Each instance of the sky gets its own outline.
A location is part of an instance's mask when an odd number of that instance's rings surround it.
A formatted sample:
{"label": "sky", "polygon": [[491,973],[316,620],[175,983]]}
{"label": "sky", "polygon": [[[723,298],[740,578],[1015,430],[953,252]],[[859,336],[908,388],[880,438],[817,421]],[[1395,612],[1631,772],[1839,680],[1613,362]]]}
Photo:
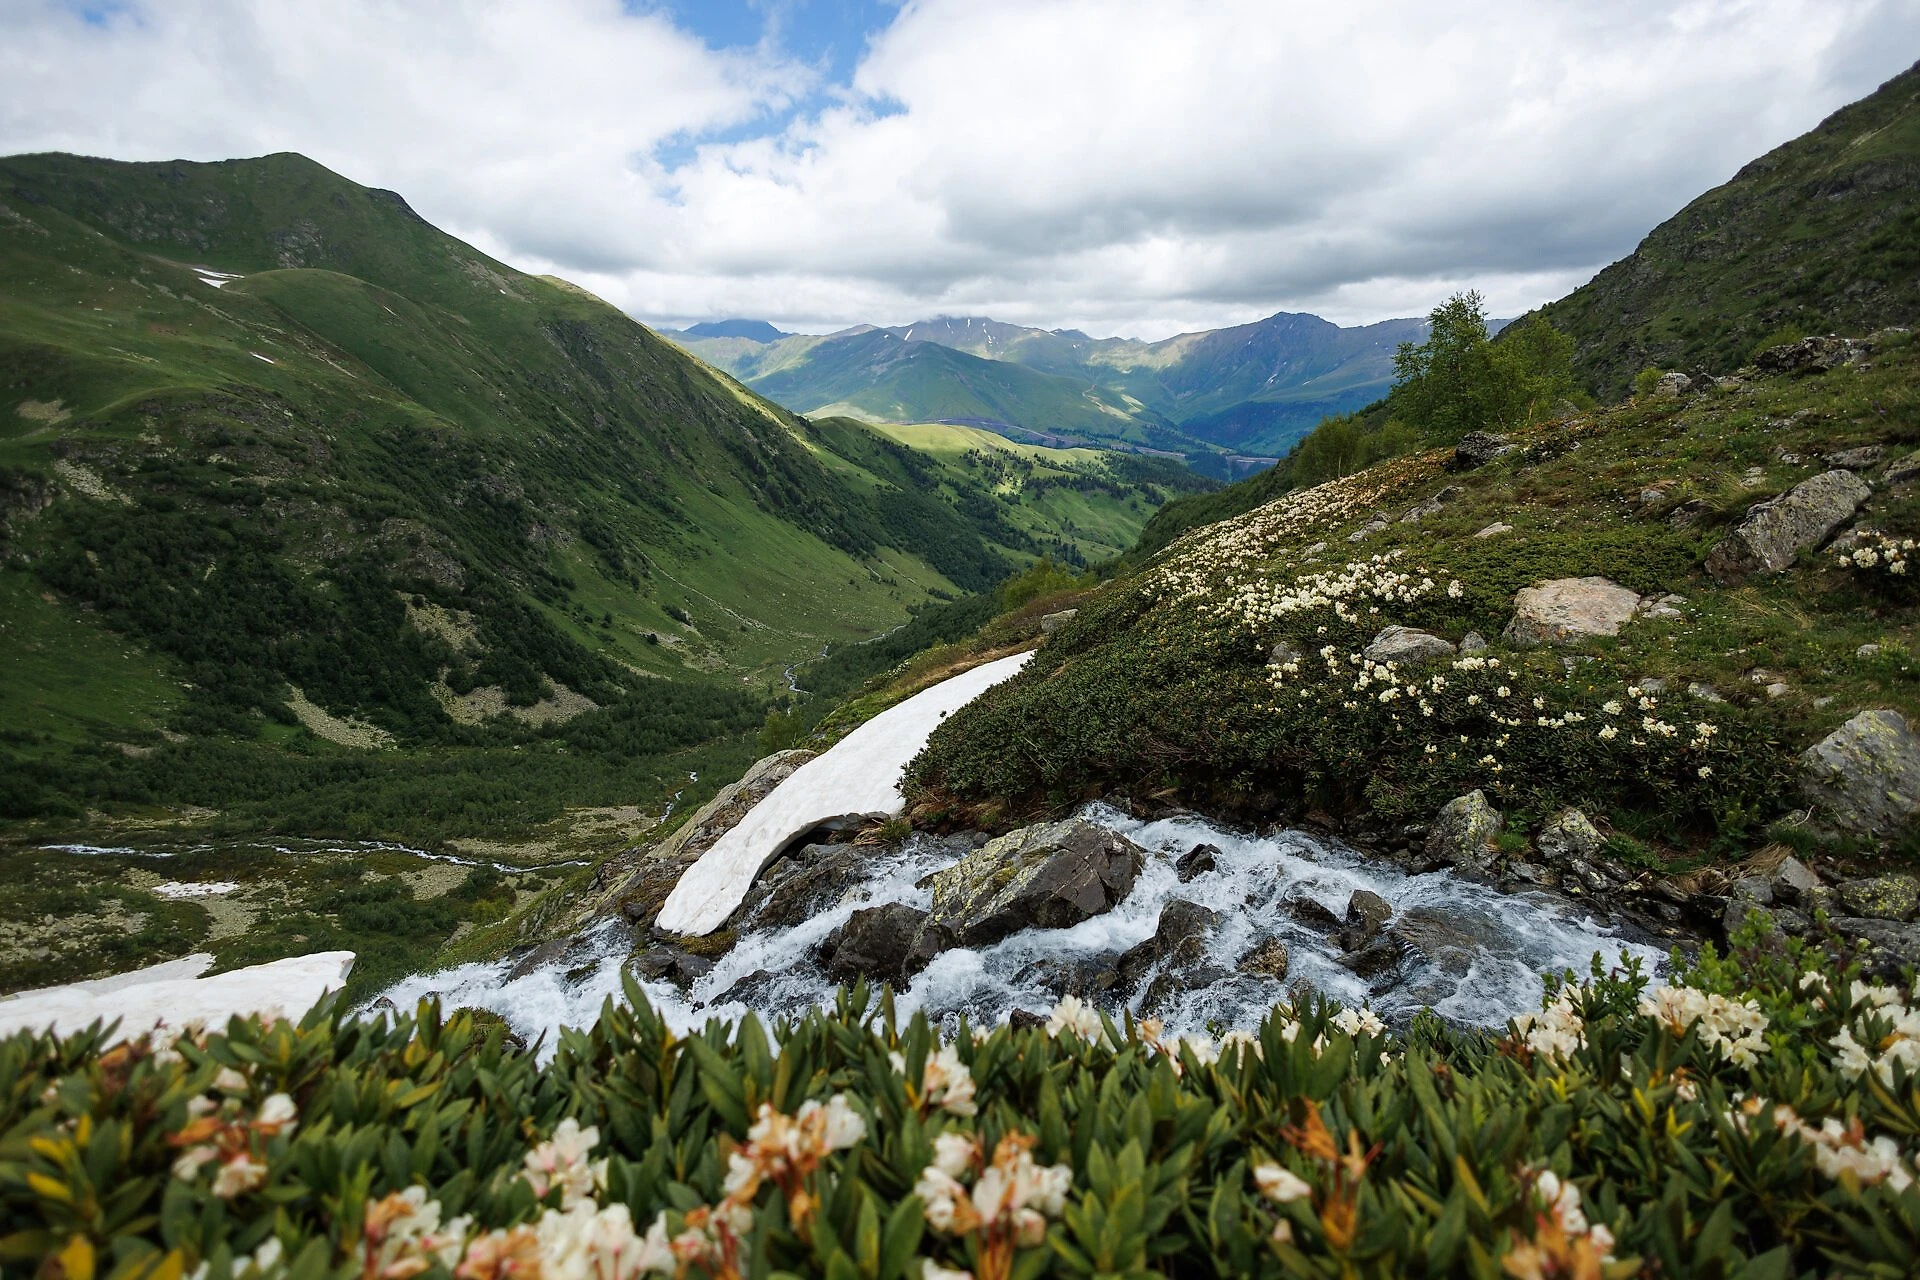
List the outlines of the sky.
{"label": "sky", "polygon": [[1920,59],[1920,0],[797,0],[0,0],[0,154],[55,149],[131,160],[218,159],[296,150],[363,184],[397,190],[427,219],[521,269],[563,275],[654,325],[748,316],[804,332],[961,314],[1149,339],[1302,310],[1348,325],[1423,313],[1460,288],[1480,288],[1495,315],[1513,315],[1572,290],[1694,197]]}

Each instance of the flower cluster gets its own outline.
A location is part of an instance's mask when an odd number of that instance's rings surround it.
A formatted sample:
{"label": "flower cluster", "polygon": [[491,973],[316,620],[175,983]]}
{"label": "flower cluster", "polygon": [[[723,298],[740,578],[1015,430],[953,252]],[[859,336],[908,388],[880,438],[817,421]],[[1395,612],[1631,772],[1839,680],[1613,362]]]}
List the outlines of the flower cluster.
{"label": "flower cluster", "polygon": [[934,1161],[923,1170],[914,1189],[924,1204],[927,1223],[936,1231],[949,1236],[976,1235],[979,1280],[993,1280],[1010,1274],[1015,1248],[1037,1246],[1045,1240],[1048,1221],[1060,1217],[1072,1184],[1072,1169],[1064,1164],[1040,1167],[1030,1155],[1036,1139],[1015,1130],[1002,1136],[987,1161],[976,1136],[948,1131],[934,1139]]}
{"label": "flower cluster", "polygon": [[188,1101],[189,1123],[168,1137],[169,1144],[183,1149],[172,1165],[173,1177],[186,1182],[196,1182],[205,1166],[212,1165],[216,1170],[211,1188],[214,1196],[229,1200],[258,1188],[264,1183],[268,1170],[264,1143],[275,1137],[290,1137],[297,1125],[298,1109],[289,1094],[275,1093],[264,1099],[250,1116],[244,1100],[252,1085],[242,1073],[230,1067],[221,1069],[210,1087],[225,1097],[217,1101],[201,1093]]}
{"label": "flower cluster", "polygon": [[787,1197],[790,1221],[802,1228],[817,1205],[805,1186],[805,1179],[834,1151],[845,1150],[866,1137],[866,1123],[842,1092],[823,1105],[816,1100],[807,1100],[792,1116],[777,1111],[769,1104],[762,1104],[745,1144],[729,1156],[724,1189],[727,1204],[737,1206],[749,1205],[764,1180],[774,1182]]}
{"label": "flower cluster", "polygon": [[1852,571],[1904,578],[1909,575],[1909,565],[1916,551],[1916,541],[1911,538],[1896,538],[1879,532],[1865,531],[1857,535],[1850,545],[1835,551],[1835,558],[1840,567]]}
{"label": "flower cluster", "polygon": [[1063,1033],[1072,1034],[1092,1045],[1111,1048],[1113,1044],[1098,1010],[1072,995],[1062,997],[1053,1009],[1046,1028],[1049,1037],[1057,1037]]}
{"label": "flower cluster", "polygon": [[1552,1280],[1557,1277],[1597,1276],[1613,1258],[1614,1236],[1604,1224],[1589,1224],[1578,1187],[1549,1169],[1537,1173],[1523,1169],[1521,1173],[1531,1179],[1536,1215],[1532,1237],[1519,1241],[1502,1260],[1502,1269],[1515,1280]]}
{"label": "flower cluster", "polygon": [[[960,1061],[956,1047],[947,1045],[928,1057],[923,1065],[921,1081],[913,1100],[922,1109],[937,1108],[957,1116],[969,1117],[976,1114],[975,1087],[969,1067]],[[897,1073],[906,1074],[907,1066],[904,1056],[897,1051],[889,1052],[889,1061]]]}
{"label": "flower cluster", "polygon": [[561,1192],[562,1208],[569,1208],[604,1189],[606,1177],[606,1160],[590,1163],[586,1157],[599,1143],[599,1133],[596,1127],[581,1128],[576,1120],[570,1117],[561,1121],[551,1138],[536,1145],[524,1158],[522,1177],[532,1188],[537,1198],[544,1200],[555,1187]]}
{"label": "flower cluster", "polygon": [[[1258,634],[1274,621],[1298,613],[1330,607],[1338,620],[1357,627],[1381,613],[1381,605],[1411,605],[1440,589],[1432,575],[1420,567],[1408,572],[1394,567],[1406,553],[1396,550],[1346,564],[1340,571],[1308,574],[1287,585],[1264,577],[1241,582],[1231,594],[1214,604],[1216,615],[1235,621]],[[1458,596],[1458,583],[1449,583],[1448,594]],[[1351,600],[1360,602],[1365,614],[1350,605]],[[1199,598],[1195,587],[1188,598]]]}
{"label": "flower cluster", "polygon": [[1896,1140],[1885,1134],[1868,1139],[1861,1121],[1856,1116],[1846,1123],[1829,1116],[1817,1126],[1808,1123],[1786,1104],[1770,1105],[1764,1097],[1741,1098],[1736,1094],[1735,1126],[1745,1134],[1752,1119],[1767,1118],[1779,1132],[1794,1136],[1812,1148],[1816,1165],[1825,1176],[1837,1181],[1848,1175],[1861,1184],[1872,1185],[1883,1181],[1898,1194],[1914,1182],[1914,1169],[1902,1156]]}
{"label": "flower cluster", "polygon": [[1690,1027],[1697,1028],[1701,1043],[1718,1050],[1724,1060],[1749,1068],[1769,1049],[1762,1036],[1769,1022],[1754,1000],[1740,1002],[1721,995],[1683,986],[1662,986],[1643,993],[1638,1005],[1639,1013],[1666,1025],[1676,1037],[1684,1036]]}
{"label": "flower cluster", "polygon": [[1839,1051],[1834,1066],[1849,1079],[1857,1079],[1871,1070],[1886,1085],[1893,1085],[1895,1064],[1902,1066],[1909,1076],[1920,1076],[1920,1011],[1903,1003],[1896,988],[1868,984],[1855,980],[1851,990],[1853,1018],[1829,1042]]}
{"label": "flower cluster", "polygon": [[1538,1014],[1526,1013],[1518,1015],[1512,1020],[1515,1037],[1528,1051],[1549,1061],[1564,1060],[1586,1046],[1585,1023],[1575,1002],[1573,989],[1563,986],[1558,994]]}

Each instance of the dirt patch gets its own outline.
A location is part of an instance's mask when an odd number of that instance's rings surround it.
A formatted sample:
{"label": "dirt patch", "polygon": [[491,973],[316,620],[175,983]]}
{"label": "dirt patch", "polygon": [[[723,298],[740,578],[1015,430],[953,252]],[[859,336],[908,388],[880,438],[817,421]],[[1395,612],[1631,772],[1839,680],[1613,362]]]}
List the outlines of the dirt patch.
{"label": "dirt patch", "polygon": [[291,692],[287,704],[302,724],[315,735],[344,746],[361,749],[383,749],[393,745],[392,735],[376,726],[349,718],[339,718],[312,703],[297,686],[290,686]]}
{"label": "dirt patch", "polygon": [[42,401],[26,398],[15,407],[16,414],[23,419],[48,425],[55,425],[70,417],[70,411],[65,408],[61,400]]}
{"label": "dirt patch", "polygon": [[76,491],[93,500],[131,505],[131,499],[113,487],[96,472],[85,466],[66,459],[57,459],[53,465],[54,471],[63,481]]}

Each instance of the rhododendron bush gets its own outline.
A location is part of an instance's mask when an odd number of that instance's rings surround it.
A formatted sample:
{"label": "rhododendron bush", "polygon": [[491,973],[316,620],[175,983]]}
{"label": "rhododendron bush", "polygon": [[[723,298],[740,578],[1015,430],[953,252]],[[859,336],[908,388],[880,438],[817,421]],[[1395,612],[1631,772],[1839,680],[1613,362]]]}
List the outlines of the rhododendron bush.
{"label": "rhododendron bush", "polygon": [[1906,986],[1874,982],[1798,943],[1769,951],[1756,936],[1730,960],[1709,953],[1655,985],[1635,971],[1553,981],[1539,1011],[1489,1033],[1448,1027],[1432,1017],[1391,1029],[1370,1012],[1310,1002],[1276,1008],[1260,1027],[1184,1038],[1070,999],[1031,1029],[936,1028],[857,988],[831,1009],[769,1028],[754,1018],[679,1037],[630,989],[589,1031],[565,1032],[546,1063],[470,1012],[363,1021],[326,1004],[298,1024],[237,1019],[226,1027],[115,1042],[99,1031],[61,1038],[20,1035],[0,1044],[0,1256],[11,1274],[136,1277],[763,1277],[788,1274],[869,1280],[1124,1275],[1553,1277],[1907,1275],[1920,1251],[1920,1012]]}

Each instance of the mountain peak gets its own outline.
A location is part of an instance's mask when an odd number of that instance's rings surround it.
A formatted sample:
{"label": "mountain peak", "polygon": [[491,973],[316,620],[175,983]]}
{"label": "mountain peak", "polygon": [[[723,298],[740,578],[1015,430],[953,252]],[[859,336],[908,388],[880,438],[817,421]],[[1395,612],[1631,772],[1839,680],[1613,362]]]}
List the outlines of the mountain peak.
{"label": "mountain peak", "polygon": [[702,322],[688,327],[684,332],[694,336],[712,338],[738,338],[760,343],[772,343],[790,335],[766,321],[736,318],[717,321]]}

